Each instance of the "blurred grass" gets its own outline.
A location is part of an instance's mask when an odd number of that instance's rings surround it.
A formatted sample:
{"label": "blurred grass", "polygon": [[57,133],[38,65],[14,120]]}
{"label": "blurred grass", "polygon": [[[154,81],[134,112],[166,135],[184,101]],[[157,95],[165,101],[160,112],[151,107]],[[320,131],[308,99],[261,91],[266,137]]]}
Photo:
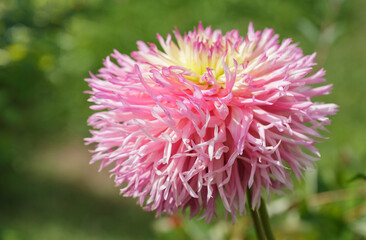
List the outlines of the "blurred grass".
{"label": "blurred grass", "polygon": [[[365,0],[305,0],[241,1],[237,0],[219,1],[119,0],[106,1],[98,0],[6,0],[0,2],[0,229],[0,239],[8,240],[27,239],[230,239],[254,238],[254,233],[247,218],[241,218],[235,226],[219,219],[208,225],[198,220],[161,218],[155,221],[152,213],[146,213],[136,206],[134,200],[120,198],[106,175],[97,174],[97,166],[89,167],[88,162],[90,157],[82,143],[82,138],[88,136],[87,117],[92,113],[88,109],[87,96],[81,92],[89,89],[83,79],[88,77],[88,71],[96,72],[104,58],[115,48],[126,54],[136,49],[136,40],[156,42],[156,32],[166,35],[176,26],[182,31],[188,31],[199,22],[227,31],[236,28],[245,36],[249,20],[253,22],[256,29],[270,27],[280,34],[281,39],[289,37],[300,44],[306,54],[318,51],[317,62],[327,70],[327,81],[335,84],[332,94],[318,99],[319,101],[334,102],[340,105],[340,112],[333,117],[328,140],[318,146],[322,156],[315,173],[307,175],[306,181],[296,184],[294,193],[283,197],[274,196],[272,203],[273,216],[272,220],[278,239],[366,239],[365,180],[348,181],[358,174],[365,174],[366,164],[365,126],[366,114],[365,82],[366,29]],[[349,198],[338,201],[332,197],[324,204],[317,204],[319,196],[332,196],[343,188]]]}

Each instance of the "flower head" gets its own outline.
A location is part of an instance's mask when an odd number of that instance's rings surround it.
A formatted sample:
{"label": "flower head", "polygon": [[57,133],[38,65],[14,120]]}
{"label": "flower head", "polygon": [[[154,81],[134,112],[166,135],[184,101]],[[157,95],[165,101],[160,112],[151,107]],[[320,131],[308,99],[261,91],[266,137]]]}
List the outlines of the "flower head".
{"label": "flower head", "polygon": [[97,143],[91,162],[101,161],[101,169],[110,165],[116,185],[121,187],[121,194],[137,198],[140,205],[149,211],[154,210],[159,214],[163,213],[172,214],[182,209],[190,208],[191,217],[201,213],[209,222],[215,214],[215,201],[220,198],[226,210],[233,216],[245,214],[246,190],[252,189],[252,207],[258,208],[263,187],[267,193],[292,187],[290,172],[300,179],[305,171],[320,156],[314,145],[317,139],[322,137],[317,131],[330,122],[327,116],[336,113],[336,104],[313,103],[310,98],[330,93],[331,85],[313,88],[308,85],[325,81],[323,69],[311,75],[315,54],[304,56],[301,49],[288,38],[280,43],[273,30],[255,31],[250,23],[246,38],[241,37],[236,29],[223,35],[220,30],[211,31],[211,27],[203,28],[200,23],[198,28],[182,36],[178,30],[174,30],[175,42],[169,34],[166,39],[157,34],[162,50],[152,43],[138,42],[138,51],[132,52],[131,57],[115,51],[111,55],[115,62],[108,57],[97,75],[92,75],[87,81],[92,90],[90,100],[94,104],[91,108],[98,111],[91,116],[88,122],[95,130],[91,131],[92,137],[86,139],[87,143]]}

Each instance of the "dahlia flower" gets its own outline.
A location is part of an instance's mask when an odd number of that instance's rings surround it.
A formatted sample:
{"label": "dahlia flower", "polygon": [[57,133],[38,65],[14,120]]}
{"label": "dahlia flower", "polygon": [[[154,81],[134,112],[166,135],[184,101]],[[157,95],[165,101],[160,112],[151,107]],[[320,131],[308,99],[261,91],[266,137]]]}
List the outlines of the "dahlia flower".
{"label": "dahlia flower", "polygon": [[90,108],[97,111],[87,121],[93,128],[91,137],[86,139],[87,144],[96,143],[91,162],[101,161],[100,170],[108,166],[116,184],[124,196],[137,198],[139,204],[149,211],[155,210],[158,216],[163,213],[172,214],[182,209],[190,209],[191,217],[199,214],[209,222],[214,216],[217,200],[221,201],[227,213],[234,217],[245,214],[246,191],[251,188],[252,195],[251,204],[253,209],[258,209],[262,194],[292,188],[291,173],[300,179],[304,173],[321,156],[313,144],[323,137],[317,132],[330,122],[327,116],[336,113],[337,105],[313,102],[310,98],[330,93],[332,85],[313,87],[309,85],[324,82],[324,69],[311,74],[314,64],[315,54],[304,56],[301,49],[288,38],[279,43],[279,37],[270,29],[255,31],[250,23],[245,39],[235,29],[225,34],[201,25],[182,36],[176,28],[174,32],[175,42],[170,34],[165,39],[157,34],[161,49],[152,43],[137,42],[138,50],[131,53],[131,57],[120,53],[116,49],[105,61],[98,74],[86,80],[91,88],[89,101],[95,104]]}

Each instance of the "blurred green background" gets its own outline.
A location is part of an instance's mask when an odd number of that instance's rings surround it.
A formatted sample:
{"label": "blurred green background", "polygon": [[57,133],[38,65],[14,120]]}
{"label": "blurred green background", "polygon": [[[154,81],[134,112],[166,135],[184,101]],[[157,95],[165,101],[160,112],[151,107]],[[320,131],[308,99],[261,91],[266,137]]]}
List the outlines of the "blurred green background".
{"label": "blurred green background", "polygon": [[222,208],[214,221],[207,225],[200,219],[189,220],[180,216],[155,218],[153,213],[144,212],[133,200],[120,197],[107,173],[97,173],[98,164],[90,166],[88,148],[83,145],[83,138],[89,135],[86,120],[91,113],[84,91],[89,89],[83,79],[88,77],[88,71],[96,72],[102,65],[102,60],[115,49],[127,54],[136,49],[137,39],[157,43],[155,36],[158,31],[164,36],[176,26],[182,31],[189,31],[201,20],[204,24],[227,31],[236,28],[245,36],[249,21],[253,21],[255,28],[261,30],[265,27],[274,28],[281,38],[291,37],[308,54],[318,51],[317,62],[327,70],[327,81],[335,84],[331,95],[319,98],[318,101],[334,102],[340,105],[340,112],[332,118],[332,125],[328,127],[330,139],[318,145],[323,158],[317,164],[317,170],[306,175],[306,180],[296,184],[295,191],[284,196],[273,196],[269,209],[275,234],[278,239],[366,239],[366,126],[366,26],[366,0],[249,0],[245,1],[193,0],[180,1],[164,0],[0,0],[0,240],[112,239],[255,239],[252,224],[248,216],[240,218],[235,226],[224,219]]}

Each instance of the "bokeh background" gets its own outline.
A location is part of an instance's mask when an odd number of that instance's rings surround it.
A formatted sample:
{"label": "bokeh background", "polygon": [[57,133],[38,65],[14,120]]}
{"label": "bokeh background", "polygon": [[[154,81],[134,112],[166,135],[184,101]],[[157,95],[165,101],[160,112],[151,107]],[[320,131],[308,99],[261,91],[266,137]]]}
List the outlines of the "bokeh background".
{"label": "bokeh background", "polygon": [[316,70],[323,65],[327,71],[327,81],[335,84],[331,95],[319,98],[318,101],[334,102],[340,105],[340,112],[332,118],[328,140],[318,145],[323,158],[317,164],[317,170],[307,174],[305,181],[295,184],[295,191],[284,196],[273,196],[269,207],[273,228],[278,239],[366,239],[366,79],[366,0],[246,0],[205,0],[199,1],[144,0],[0,0],[0,240],[47,240],[66,239],[70,240],[117,239],[255,239],[253,227],[249,217],[239,218],[237,225],[225,220],[222,208],[214,221],[208,225],[197,219],[190,220],[181,216],[155,218],[153,213],[145,212],[135,204],[135,200],[122,198],[106,172],[98,173],[98,165],[89,165],[90,154],[82,139],[89,136],[86,120],[91,113],[88,108],[87,95],[82,92],[89,89],[83,79],[102,66],[102,60],[115,49],[127,54],[136,49],[137,39],[157,43],[155,36],[158,31],[164,36],[176,26],[182,31],[189,31],[200,22],[225,31],[236,28],[245,36],[248,23],[252,20],[256,29],[271,27],[283,38],[291,37],[308,54],[318,51]]}

